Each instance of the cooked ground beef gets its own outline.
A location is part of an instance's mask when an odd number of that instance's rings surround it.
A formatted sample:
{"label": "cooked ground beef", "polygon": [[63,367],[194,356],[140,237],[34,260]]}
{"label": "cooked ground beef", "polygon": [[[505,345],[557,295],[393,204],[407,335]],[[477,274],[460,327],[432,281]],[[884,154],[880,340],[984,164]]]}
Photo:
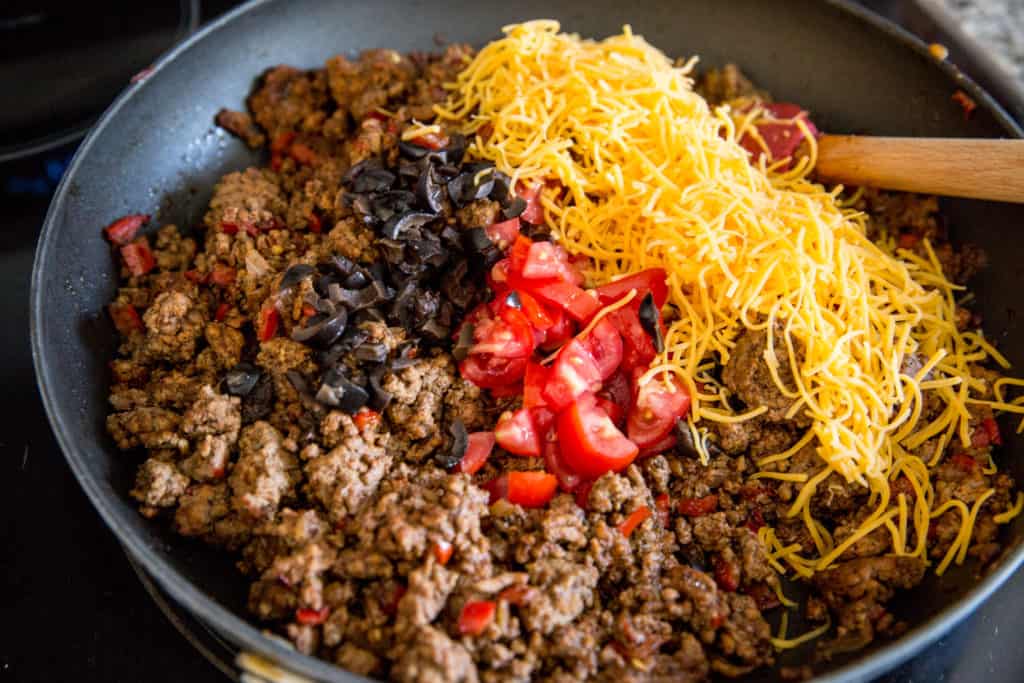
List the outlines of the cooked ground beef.
{"label": "cooked ground beef", "polygon": [[[753,478],[756,458],[790,448],[808,425],[806,416],[786,417],[792,402],[779,392],[764,363],[767,332],[741,333],[719,379],[737,402],[769,411],[746,424],[712,424],[707,466],[682,446],[600,477],[580,501],[561,493],[544,509],[525,509],[501,499],[492,505],[480,484],[507,469],[538,469],[540,461],[498,453],[474,476],[446,471],[437,464],[452,447],[452,425],[459,421],[469,432],[491,429],[500,411],[510,406],[459,377],[446,343],[426,342],[420,329],[365,316],[348,327],[391,360],[375,378],[387,407],[346,411],[320,402],[314,380],[333,367],[355,376],[364,371],[355,358],[291,339],[318,298],[315,265],[339,256],[367,267],[380,263],[389,246],[353,209],[346,176],[360,161],[381,159],[383,168],[395,168],[401,131],[414,118],[427,123],[470,49],[455,45],[437,57],[372,49],[356,59],[333,57],[322,70],[274,66],[259,80],[245,112],[220,111],[217,122],[255,148],[270,144],[270,166],[228,174],[216,186],[197,241],[168,225],[155,240],[156,269],[148,275],[126,277],[116,299],[141,311],[142,328],[126,333],[112,372],[108,430],[120,450],[146,452],[131,493],[145,515],[169,519],[178,532],[239,553],[238,568],[250,578],[249,609],[292,641],[298,650],[325,658],[356,673],[399,681],[701,681],[713,676],[739,676],[774,662],[769,623],[780,581],[755,531],[768,522],[783,542],[814,547],[804,523],[785,516],[798,490],[793,484]],[[879,635],[897,633],[899,624],[885,606],[896,592],[918,584],[926,567],[919,559],[890,556],[884,527],[857,542],[828,570],[815,574],[804,612],[812,623],[834,618],[829,653],[855,650]],[[954,499],[970,504],[991,487],[997,491],[981,508],[970,553],[985,561],[996,552],[994,513],[1009,506],[1014,482],[982,471],[991,446],[956,444],[935,471],[935,505]],[[894,233],[932,239],[950,278],[965,282],[985,261],[976,248],[953,249],[930,198],[865,192],[860,200],[874,235]],[[832,473],[811,498],[811,509],[838,543],[850,535],[867,513],[865,491]],[[707,74],[699,87],[715,103],[763,95],[734,66]],[[499,221],[502,205],[486,198],[444,209],[447,224],[462,232]],[[459,622],[463,606],[476,601],[495,601],[494,619],[477,636],[464,633]],[[959,531],[959,512],[951,510],[933,521],[934,553],[940,558]],[[823,466],[811,447],[768,468],[813,477]],[[625,536],[617,526],[643,506],[658,511]],[[268,303],[281,312],[277,334],[261,335]],[[780,364],[780,379],[793,383],[788,363]],[[907,358],[905,373],[920,369],[920,359]],[[896,479],[893,492],[911,495]],[[965,325],[979,322],[965,309]]]}

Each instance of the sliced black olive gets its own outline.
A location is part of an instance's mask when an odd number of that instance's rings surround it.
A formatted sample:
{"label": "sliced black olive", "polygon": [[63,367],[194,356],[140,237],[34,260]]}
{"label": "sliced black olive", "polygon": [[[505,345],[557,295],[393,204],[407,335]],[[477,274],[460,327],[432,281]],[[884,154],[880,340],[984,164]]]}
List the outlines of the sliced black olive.
{"label": "sliced black olive", "polygon": [[236,365],[227,372],[225,376],[225,388],[228,394],[235,396],[246,396],[253,390],[260,378],[262,373],[259,369],[250,363],[243,362]]}
{"label": "sliced black olive", "polygon": [[660,324],[660,314],[654,302],[652,293],[648,291],[641,302],[639,312],[639,317],[641,325],[644,329],[651,337],[653,341],[655,349],[658,353],[662,353],[665,347]]}
{"label": "sliced black olive", "polygon": [[677,446],[680,452],[685,456],[695,458],[699,457],[699,453],[694,442],[692,433],[686,420],[678,420],[675,425],[675,432],[677,439]]}
{"label": "sliced black olive", "polygon": [[435,213],[440,213],[444,207],[444,199],[445,187],[440,180],[433,166],[428,166],[424,172],[419,176],[416,186],[416,196],[419,201],[431,211]]}
{"label": "sliced black olive", "polygon": [[511,177],[501,171],[495,170],[493,175],[494,183],[493,187],[490,193],[490,198],[500,203],[504,206],[509,204],[509,200],[513,198]]}
{"label": "sliced black olive", "polygon": [[295,286],[314,271],[314,267],[307,264],[296,264],[287,269],[280,283],[280,289],[283,290]]}
{"label": "sliced black olive", "polygon": [[402,288],[396,296],[393,302],[389,315],[390,318],[397,321],[403,327],[407,329],[412,327],[411,311],[417,292],[416,281],[409,280]]}
{"label": "sliced black olive", "polygon": [[450,225],[445,225],[442,229],[439,235],[441,242],[448,248],[460,252],[462,251],[462,233]]}
{"label": "sliced black olive", "polygon": [[350,184],[365,172],[383,170],[383,163],[381,159],[376,157],[370,157],[354,165],[343,175],[342,180],[345,183]]}
{"label": "sliced black olive", "polygon": [[374,363],[382,363],[388,358],[388,350],[385,344],[378,342],[374,343],[366,342],[356,347],[353,352],[353,356],[360,361]]}
{"label": "sliced black olive", "polygon": [[448,252],[441,246],[439,237],[432,233],[425,233],[422,239],[413,240],[409,243],[413,253],[417,260],[421,263],[437,267],[442,266],[448,259]]}
{"label": "sliced black olive", "polygon": [[377,307],[372,307],[357,311],[353,319],[354,324],[359,325],[367,322],[380,323],[386,321],[386,317]]}
{"label": "sliced black olive", "polygon": [[459,334],[455,344],[452,350],[452,356],[459,361],[464,360],[468,354],[469,349],[474,345],[473,339],[475,327],[472,323],[464,322],[459,330]]}
{"label": "sliced black olive", "polygon": [[416,160],[416,159],[420,159],[427,155],[431,150],[425,147],[411,143],[412,142],[401,140],[398,145],[400,153],[405,157]]}
{"label": "sliced black olive", "polygon": [[321,297],[328,297],[331,286],[339,282],[339,276],[335,273],[327,273],[316,278],[313,282],[314,291]]}
{"label": "sliced black olive", "polygon": [[356,271],[357,267],[355,263],[343,256],[335,254],[331,256],[325,261],[318,264],[321,269],[328,271],[332,270],[342,277],[347,277]]}
{"label": "sliced black olive", "polygon": [[441,281],[441,290],[450,302],[463,309],[467,309],[477,295],[477,286],[472,278],[468,277],[468,264],[466,260],[460,260],[443,274]]}
{"label": "sliced black olive", "polygon": [[492,249],[494,245],[486,232],[485,228],[479,227],[475,227],[468,230],[463,231],[463,240],[466,246],[467,251],[478,254],[486,252]]}
{"label": "sliced black olive", "polygon": [[335,367],[331,367],[323,374],[322,383],[334,388],[340,387],[347,378],[341,368]]}
{"label": "sliced black olive", "polygon": [[306,343],[321,348],[328,348],[340,339],[345,330],[347,322],[347,311],[343,308],[339,308],[334,315],[329,316],[322,314],[314,316],[308,320],[305,326],[293,329],[291,336],[293,340]]}
{"label": "sliced black olive", "polygon": [[435,342],[439,342],[447,339],[450,333],[450,328],[441,324],[437,319],[428,319],[419,329],[420,333],[428,339]]}
{"label": "sliced black olive", "polygon": [[370,407],[379,412],[384,410],[393,398],[392,393],[383,388],[383,379],[386,369],[383,365],[373,369],[369,374],[368,379],[371,392]]}
{"label": "sliced black olive", "polygon": [[383,238],[377,241],[377,245],[386,261],[393,264],[402,263],[405,259],[405,246],[400,242],[390,239]]}
{"label": "sliced black olive", "polygon": [[241,413],[242,423],[246,425],[266,417],[272,412],[275,398],[275,390],[273,381],[268,374],[263,374],[259,379],[253,389],[244,396],[242,400]]}
{"label": "sliced black olive", "polygon": [[455,133],[450,136],[448,145],[443,150],[445,158],[442,163],[451,164],[456,166],[462,163],[467,147],[467,142],[465,136],[459,133]]}
{"label": "sliced black olive", "polygon": [[286,372],[286,377],[291,385],[299,394],[306,395],[310,395],[311,393],[309,385],[305,378],[302,374],[294,370],[290,370]]}
{"label": "sliced black olive", "polygon": [[386,221],[396,214],[400,215],[412,211],[417,205],[417,195],[412,192],[404,190],[393,190],[376,196],[373,200],[373,206],[374,214],[382,221]]}
{"label": "sliced black olive", "polygon": [[346,413],[353,414],[366,405],[369,399],[369,394],[364,388],[341,376],[335,384],[322,383],[316,395],[316,400],[323,404],[338,408]]}
{"label": "sliced black olive", "polygon": [[502,211],[504,218],[510,220],[519,216],[524,212],[527,207],[527,201],[520,197],[514,197]]}
{"label": "sliced black olive", "polygon": [[466,173],[461,173],[447,183],[447,191],[450,198],[455,205],[460,207],[472,200],[474,192],[472,174]]}
{"label": "sliced black olive", "polygon": [[419,228],[437,218],[434,214],[421,212],[409,212],[403,214],[391,217],[384,225],[381,229],[381,235],[385,238],[394,240],[414,229]]}
{"label": "sliced black olive", "polygon": [[350,289],[360,289],[367,286],[371,280],[369,275],[361,269],[350,274],[343,282],[344,287]]}
{"label": "sliced black olive", "polygon": [[352,191],[357,193],[384,192],[390,189],[393,185],[396,179],[396,175],[390,171],[380,168],[369,168],[360,173],[352,182]]}
{"label": "sliced black olive", "polygon": [[464,456],[468,446],[468,434],[465,426],[461,418],[456,418],[450,426],[449,431],[452,437],[452,445],[448,452],[440,452],[437,457],[439,465],[445,469],[449,469],[453,468],[459,464]]}
{"label": "sliced black olive", "polygon": [[336,284],[329,289],[328,294],[332,301],[345,307],[352,311],[357,311],[374,306],[390,299],[393,293],[390,289],[379,280],[372,280],[368,285],[360,289],[346,289]]}

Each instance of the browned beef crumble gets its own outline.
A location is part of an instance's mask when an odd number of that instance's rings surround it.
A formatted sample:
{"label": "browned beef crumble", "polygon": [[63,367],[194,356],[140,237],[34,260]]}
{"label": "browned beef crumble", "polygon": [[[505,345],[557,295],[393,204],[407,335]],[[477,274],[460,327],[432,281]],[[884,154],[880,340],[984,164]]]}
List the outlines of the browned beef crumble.
{"label": "browned beef crumble", "polygon": [[[498,453],[473,477],[442,470],[434,456],[450,447],[450,427],[457,419],[470,431],[490,428],[503,405],[459,377],[449,352],[431,344],[380,379],[391,399],[381,416],[364,408],[354,415],[311,401],[294,379],[320,373],[323,356],[288,337],[300,324],[311,282],[304,279],[282,295],[282,335],[261,343],[256,336],[261,311],[291,267],[341,256],[368,267],[382,257],[376,234],[352,213],[342,181],[352,166],[371,158],[395,166],[400,132],[413,118],[429,123],[446,82],[463,66],[469,48],[454,45],[438,56],[371,50],[354,60],[338,56],[311,72],[280,65],[265,72],[248,100],[249,112],[221,111],[216,121],[254,147],[271,146],[270,166],[228,174],[218,183],[196,240],[167,225],[155,240],[156,271],[123,279],[116,301],[137,307],[144,327],[124,337],[113,370],[108,429],[119,449],[146,452],[131,493],[145,515],[167,518],[178,532],[238,553],[238,568],[251,580],[249,607],[254,617],[288,637],[300,651],[324,658],[356,673],[399,681],[701,681],[713,676],[736,677],[775,662],[767,615],[778,608],[778,579],[754,530],[771,523],[784,543],[812,544],[802,524],[784,517],[797,491],[792,484],[752,479],[753,459],[795,444],[807,420],[784,418],[790,403],[778,393],[761,359],[766,333],[743,335],[721,379],[737,401],[770,409],[749,424],[714,426],[711,461],[704,467],[684,446],[599,478],[581,509],[570,495],[558,495],[546,509],[524,509],[501,500],[490,506],[478,484],[505,469],[530,469],[540,462]],[[918,584],[926,568],[917,560],[885,555],[886,542],[869,535],[815,579],[804,610],[811,623],[833,616],[829,651],[850,651],[899,628],[885,606],[896,592]],[[928,236],[951,279],[964,282],[985,262],[977,248],[953,249],[931,198],[865,192],[860,206],[872,216],[871,232]],[[981,509],[970,554],[987,561],[998,549],[993,515],[1010,505],[1011,478],[946,462],[936,469],[936,504],[955,498],[970,504],[988,487],[997,491]],[[868,496],[833,474],[813,497],[812,510],[840,541],[858,525]],[[631,512],[665,494],[672,501],[713,496],[715,510],[694,518],[671,510],[666,528],[654,514],[626,537],[616,528]],[[708,73],[700,88],[714,102],[759,94],[736,68]],[[476,600],[497,600],[496,618],[479,636],[461,636],[457,625],[462,606]],[[462,230],[495,222],[502,207],[482,199],[451,212],[450,223]],[[403,328],[368,320],[362,332],[394,354],[418,339]],[[960,527],[956,511],[934,520],[934,555],[940,558]],[[775,467],[813,475],[823,466],[809,449]],[[950,449],[986,463],[990,446],[954,444]],[[246,367],[259,379],[241,400],[225,387],[246,380]],[[234,269],[229,283],[202,282],[217,267]],[[449,543],[454,550],[443,565],[433,549]],[[810,668],[783,671],[786,677],[807,677]],[[967,310],[963,325],[980,322]]]}

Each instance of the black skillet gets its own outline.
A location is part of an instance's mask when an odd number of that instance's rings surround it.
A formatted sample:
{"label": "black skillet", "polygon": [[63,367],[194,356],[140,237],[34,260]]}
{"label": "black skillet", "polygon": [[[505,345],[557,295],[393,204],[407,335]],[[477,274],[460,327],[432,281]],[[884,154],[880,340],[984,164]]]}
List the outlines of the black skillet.
{"label": "black skillet", "polygon": [[[1022,132],[989,97],[950,65],[934,62],[922,44],[901,30],[845,2],[766,0],[631,2],[593,0],[553,3],[548,0],[427,2],[423,0],[355,2],[265,0],[248,5],[220,19],[163,58],[148,79],[133,85],[117,100],[81,146],[52,202],[40,240],[32,283],[31,330],[36,371],[51,424],[71,466],[94,505],[123,544],[171,597],[236,645],[278,661],[292,671],[323,681],[351,681],[357,678],[323,661],[299,655],[260,633],[244,612],[245,584],[226,555],[173,535],[165,525],[144,520],[127,495],[137,462],[115,450],[104,429],[108,380],[106,365],[115,348],[115,336],[103,309],[116,289],[116,271],[99,229],[121,214],[147,212],[182,226],[197,226],[216,178],[259,161],[256,155],[212,125],[220,106],[241,108],[254,76],[270,65],[285,63],[315,67],[332,54],[369,48],[434,49],[436,37],[479,44],[498,36],[502,24],[543,16],[559,19],[565,29],[596,37],[619,31],[625,23],[671,55],[701,54],[704,66],[736,61],[760,84],[779,97],[806,105],[822,130],[885,135],[989,137],[1022,136]],[[917,653],[966,616],[1024,561],[1024,518],[1004,529],[1004,557],[978,581],[969,566],[930,579],[898,601],[899,614],[912,625],[905,637],[817,667],[823,681],[855,681],[878,675]],[[1015,321],[1016,296],[1024,272],[1023,207],[957,200],[943,207],[959,238],[979,242],[990,254],[991,265],[974,284],[988,331],[1018,367],[1024,359],[1024,331]],[[1014,457],[1024,446],[1013,438],[999,455],[1002,467],[1024,482],[1024,461]],[[950,97],[961,88],[980,104],[969,120]],[[807,649],[782,655],[781,664],[797,664],[812,654]],[[753,679],[775,677],[770,670]]]}

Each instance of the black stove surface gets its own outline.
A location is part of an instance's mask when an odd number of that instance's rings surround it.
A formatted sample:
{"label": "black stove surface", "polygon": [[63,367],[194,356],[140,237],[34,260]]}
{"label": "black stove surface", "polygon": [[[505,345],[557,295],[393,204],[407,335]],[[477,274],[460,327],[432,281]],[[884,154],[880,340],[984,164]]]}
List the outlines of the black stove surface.
{"label": "black stove surface", "polygon": [[[0,423],[6,426],[0,434],[0,514],[6,521],[0,530],[0,618],[8,635],[0,641],[0,681],[80,681],[178,683],[182,681],[220,683],[225,675],[183,638],[140,583],[111,532],[107,530],[74,479],[52,435],[37,393],[27,334],[29,283],[36,239],[52,189],[72,149],[66,147],[43,157],[0,167],[0,317],[7,332],[0,335],[0,356],[4,361],[0,376]],[[1024,680],[1024,649],[1017,644],[1024,629],[1024,572],[1018,573],[970,618],[917,658],[885,677],[884,681],[1010,682]],[[238,3],[223,0],[203,3],[204,20]],[[889,12],[902,4],[889,1],[869,3]]]}

